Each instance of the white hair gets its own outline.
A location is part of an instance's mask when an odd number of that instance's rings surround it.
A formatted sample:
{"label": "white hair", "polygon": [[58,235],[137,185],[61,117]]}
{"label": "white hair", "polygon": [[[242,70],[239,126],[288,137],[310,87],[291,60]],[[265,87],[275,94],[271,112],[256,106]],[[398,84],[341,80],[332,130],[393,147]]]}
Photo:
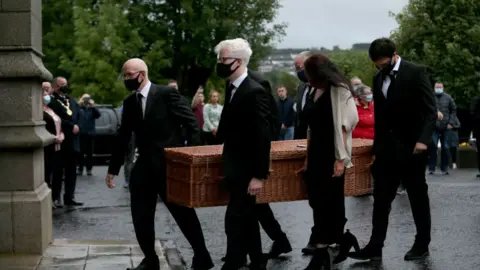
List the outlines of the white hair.
{"label": "white hair", "polygon": [[301,52],[297,55],[295,56],[295,60],[298,59],[303,58],[301,59],[305,60],[313,54],[311,51],[303,51]]}
{"label": "white hair", "polygon": [[250,45],[245,39],[239,38],[235,38],[237,39],[222,40],[218,45],[217,44],[214,50],[217,55],[219,55],[221,50],[225,50],[224,49],[228,51],[230,57],[241,59],[244,66],[247,66],[249,62],[252,52]]}

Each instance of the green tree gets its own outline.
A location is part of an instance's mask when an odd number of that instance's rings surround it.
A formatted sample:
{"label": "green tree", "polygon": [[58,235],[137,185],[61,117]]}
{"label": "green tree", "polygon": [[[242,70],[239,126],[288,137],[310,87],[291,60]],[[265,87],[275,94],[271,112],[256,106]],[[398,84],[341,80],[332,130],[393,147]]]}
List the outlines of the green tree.
{"label": "green tree", "polygon": [[[131,27],[125,13],[127,1],[104,0],[92,6],[92,1],[87,0],[83,1],[77,0],[73,9],[75,45],[72,59],[61,59],[61,68],[66,70],[71,74],[70,83],[74,91],[74,95],[78,96],[84,93],[88,93],[99,103],[117,104],[124,98],[127,93],[119,77],[122,65],[129,58],[138,56],[139,49],[143,47],[143,43],[136,30]],[[147,63],[161,57],[161,50],[157,52],[146,55]]]}
{"label": "green tree", "polygon": [[161,46],[165,53],[164,58],[170,62],[170,67],[153,68],[154,72],[164,77],[178,79],[180,91],[189,95],[193,95],[199,85],[206,85],[213,72],[216,58],[213,52],[213,47],[222,40],[229,38],[242,37],[249,41],[254,52],[250,65],[254,69],[258,62],[270,53],[272,43],[284,34],[285,25],[279,24],[271,26],[280,5],[278,0],[251,0],[241,1],[219,0],[167,0],[163,1],[151,0],[130,0],[129,17],[133,26],[139,29],[142,38],[145,42],[145,48],[149,48],[158,40],[164,40]]}
{"label": "green tree", "polygon": [[295,76],[287,72],[283,71],[271,71],[273,72],[268,72],[264,74],[265,78],[270,82],[272,89],[274,97],[277,97],[277,91],[278,87],[283,86],[287,89],[288,96],[292,98],[295,98],[300,80]]}
{"label": "green tree", "polygon": [[73,6],[74,0],[64,0],[60,1],[56,0],[43,0],[42,5],[43,51],[44,56],[43,61],[46,68],[55,76],[64,76],[68,78],[70,74],[67,70],[60,67],[60,63],[62,59],[73,59],[73,49],[75,42],[73,18]]}
{"label": "green tree", "polygon": [[480,65],[480,1],[470,0],[447,0],[443,1],[427,0],[411,0],[401,13],[395,16],[399,26],[392,35],[398,48],[399,53],[407,59],[422,63],[431,68],[435,79],[444,83],[445,88],[455,99],[460,106],[468,106],[472,97],[479,94],[477,87],[480,76],[477,69]]}
{"label": "green tree", "polygon": [[341,51],[335,51],[327,53],[329,57],[345,75],[347,79],[349,79],[355,76],[359,77],[363,83],[367,85],[372,86],[373,81],[373,77],[376,71],[375,67],[373,63],[370,59],[367,51],[361,50],[345,50]]}

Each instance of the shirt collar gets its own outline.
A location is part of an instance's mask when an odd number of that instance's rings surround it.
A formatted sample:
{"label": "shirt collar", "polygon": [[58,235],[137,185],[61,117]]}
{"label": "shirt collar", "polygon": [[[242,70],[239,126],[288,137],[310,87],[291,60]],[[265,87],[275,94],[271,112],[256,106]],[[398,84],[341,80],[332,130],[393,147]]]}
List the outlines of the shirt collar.
{"label": "shirt collar", "polygon": [[148,94],[150,90],[151,86],[151,82],[149,81],[147,81],[147,83],[142,89],[140,92],[143,97],[146,98],[148,97]]}
{"label": "shirt collar", "polygon": [[399,72],[398,71],[400,66],[401,60],[402,60],[400,56],[398,56],[398,58],[396,62],[394,67],[393,68],[391,73]]}
{"label": "shirt collar", "polygon": [[239,87],[244,80],[247,76],[248,74],[248,70],[246,69],[244,73],[232,82],[232,84],[236,87],[234,88],[239,88]]}

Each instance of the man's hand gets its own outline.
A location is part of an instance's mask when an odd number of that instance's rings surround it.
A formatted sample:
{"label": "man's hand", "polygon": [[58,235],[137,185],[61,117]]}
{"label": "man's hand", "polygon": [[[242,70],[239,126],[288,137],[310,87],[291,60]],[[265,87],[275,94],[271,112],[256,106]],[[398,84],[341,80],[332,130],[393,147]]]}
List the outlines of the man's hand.
{"label": "man's hand", "polygon": [[113,181],[115,176],[112,174],[107,174],[106,179],[105,177],[106,185],[107,187],[111,189],[115,188],[116,186]]}
{"label": "man's hand", "polygon": [[437,117],[439,121],[440,119],[440,122],[443,118],[443,114],[439,111],[437,111]]}
{"label": "man's hand", "polygon": [[90,103],[88,104],[93,106],[94,104],[94,100],[92,99],[90,99],[88,103]]}
{"label": "man's hand", "polygon": [[212,133],[215,137],[217,133],[217,128],[213,128],[215,129],[212,129]]}
{"label": "man's hand", "polygon": [[339,177],[343,175],[345,171],[345,165],[343,160],[336,160],[334,164],[334,172],[333,177]]}
{"label": "man's hand", "polygon": [[78,125],[74,125],[73,130],[73,134],[76,135],[79,133],[79,129]]}
{"label": "man's hand", "polygon": [[447,129],[449,129],[449,130],[453,129],[453,125],[449,124],[447,125]]}
{"label": "man's hand", "polygon": [[248,190],[248,194],[255,196],[261,192],[263,188],[263,181],[260,180],[256,178],[252,178],[249,184]]}
{"label": "man's hand", "polygon": [[425,152],[427,149],[427,145],[423,144],[424,143],[417,142],[414,149],[414,154],[417,154]]}

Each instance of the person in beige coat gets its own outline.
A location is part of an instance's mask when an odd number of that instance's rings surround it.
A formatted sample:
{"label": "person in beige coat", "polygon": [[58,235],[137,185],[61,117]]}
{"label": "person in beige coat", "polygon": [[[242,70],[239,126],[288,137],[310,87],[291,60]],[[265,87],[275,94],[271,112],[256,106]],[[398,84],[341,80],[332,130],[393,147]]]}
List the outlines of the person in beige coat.
{"label": "person in beige coat", "polygon": [[310,207],[312,207],[314,219],[314,232],[316,247],[312,260],[306,269],[321,269],[331,262],[327,248],[334,244],[340,244],[340,254],[335,258],[334,263],[340,262],[346,259],[346,255],[353,245],[358,248],[355,237],[350,232],[344,233],[344,229],[346,222],[345,213],[344,190],[345,170],[352,166],[351,158],[352,154],[352,132],[358,121],[358,116],[355,101],[349,82],[331,61],[325,56],[321,54],[314,54],[305,61],[304,67],[309,83],[316,89],[311,92],[304,109],[308,126],[307,139],[307,150],[306,169],[304,174]]}

